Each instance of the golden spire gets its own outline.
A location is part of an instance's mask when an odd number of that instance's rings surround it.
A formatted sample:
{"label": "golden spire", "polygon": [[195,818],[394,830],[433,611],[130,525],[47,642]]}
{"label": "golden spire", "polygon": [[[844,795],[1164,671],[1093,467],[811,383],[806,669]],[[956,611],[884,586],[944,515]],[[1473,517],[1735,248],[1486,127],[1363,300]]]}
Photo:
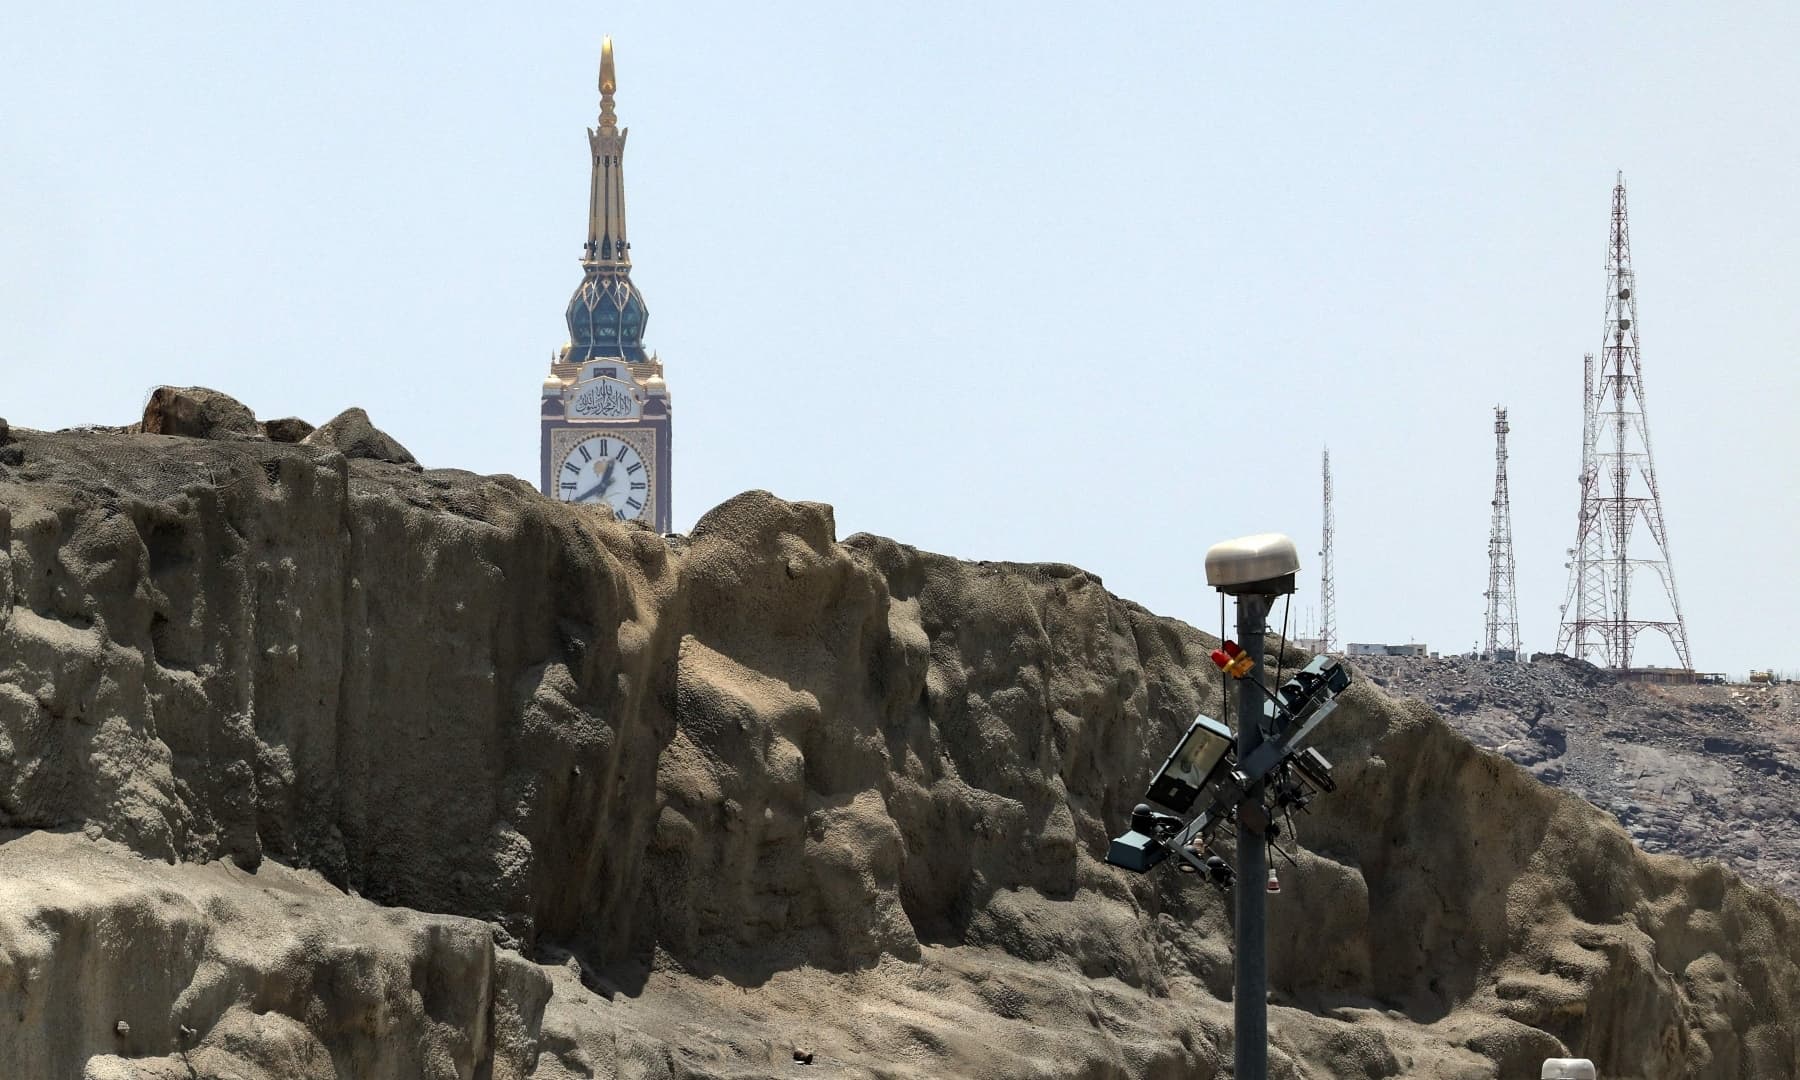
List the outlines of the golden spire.
{"label": "golden spire", "polygon": [[611,40],[609,36],[603,36],[599,76],[599,88],[601,95],[600,125],[602,130],[609,132],[616,129],[616,119],[613,96],[616,91],[616,79]]}
{"label": "golden spire", "polygon": [[619,128],[614,107],[616,77],[610,36],[603,36],[598,84],[601,96],[598,126],[588,131],[593,164],[588,238],[582,262],[591,267],[608,266],[617,271],[628,271],[630,263],[626,234],[622,163],[626,132]]}

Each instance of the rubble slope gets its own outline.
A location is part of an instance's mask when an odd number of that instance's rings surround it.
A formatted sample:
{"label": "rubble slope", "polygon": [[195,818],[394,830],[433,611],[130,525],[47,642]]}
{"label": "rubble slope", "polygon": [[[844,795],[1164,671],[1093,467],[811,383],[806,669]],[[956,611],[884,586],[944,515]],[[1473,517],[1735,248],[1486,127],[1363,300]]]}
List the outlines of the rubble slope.
{"label": "rubble slope", "polygon": [[1572,792],[1614,815],[1644,850],[1721,861],[1747,879],[1800,899],[1800,696],[1793,684],[1662,686],[1625,681],[1585,663],[1551,655],[1529,665],[1487,663],[1474,659],[1355,658],[1356,667],[1392,692],[1422,699],[1471,740],[1520,764],[1542,780]]}

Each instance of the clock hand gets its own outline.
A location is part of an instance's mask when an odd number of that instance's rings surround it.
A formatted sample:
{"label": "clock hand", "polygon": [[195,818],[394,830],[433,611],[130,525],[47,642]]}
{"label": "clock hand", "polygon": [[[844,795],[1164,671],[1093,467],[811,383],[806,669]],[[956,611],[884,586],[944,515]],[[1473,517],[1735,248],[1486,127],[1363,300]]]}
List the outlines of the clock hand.
{"label": "clock hand", "polygon": [[572,501],[583,502],[587,501],[589,497],[598,494],[603,495],[611,483],[614,470],[614,462],[609,459],[598,484],[577,495]]}

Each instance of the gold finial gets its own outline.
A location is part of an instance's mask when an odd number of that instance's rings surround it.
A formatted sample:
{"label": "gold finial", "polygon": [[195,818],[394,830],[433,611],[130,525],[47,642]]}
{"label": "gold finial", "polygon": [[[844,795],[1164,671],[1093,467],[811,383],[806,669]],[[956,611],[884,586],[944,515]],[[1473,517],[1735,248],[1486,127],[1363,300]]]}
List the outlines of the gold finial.
{"label": "gold finial", "polygon": [[602,130],[610,131],[616,128],[613,96],[616,90],[616,77],[610,35],[603,36],[599,78],[599,88],[601,95],[600,122]]}

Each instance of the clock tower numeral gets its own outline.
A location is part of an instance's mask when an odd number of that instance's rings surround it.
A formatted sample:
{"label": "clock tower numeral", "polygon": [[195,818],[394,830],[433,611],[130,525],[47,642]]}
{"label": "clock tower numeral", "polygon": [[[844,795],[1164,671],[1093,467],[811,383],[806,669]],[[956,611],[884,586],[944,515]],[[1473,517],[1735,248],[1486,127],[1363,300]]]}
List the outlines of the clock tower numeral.
{"label": "clock tower numeral", "polygon": [[564,462],[564,470],[575,475],[580,475],[580,468],[572,462]]}
{"label": "clock tower numeral", "polygon": [[633,481],[630,486],[632,491],[647,490],[647,483],[643,481]]}
{"label": "clock tower numeral", "polygon": [[627,473],[630,475],[634,475],[643,470],[643,465],[641,461],[632,463],[627,469]]}
{"label": "clock tower numeral", "polygon": [[585,462],[591,461],[592,457],[585,444],[580,444],[578,448]]}
{"label": "clock tower numeral", "polygon": [[635,513],[643,508],[643,503],[635,498],[633,498],[627,501],[627,507]]}
{"label": "clock tower numeral", "polygon": [[576,490],[577,486],[576,482],[572,481],[563,481],[560,486],[562,491],[569,492],[573,492]]}

